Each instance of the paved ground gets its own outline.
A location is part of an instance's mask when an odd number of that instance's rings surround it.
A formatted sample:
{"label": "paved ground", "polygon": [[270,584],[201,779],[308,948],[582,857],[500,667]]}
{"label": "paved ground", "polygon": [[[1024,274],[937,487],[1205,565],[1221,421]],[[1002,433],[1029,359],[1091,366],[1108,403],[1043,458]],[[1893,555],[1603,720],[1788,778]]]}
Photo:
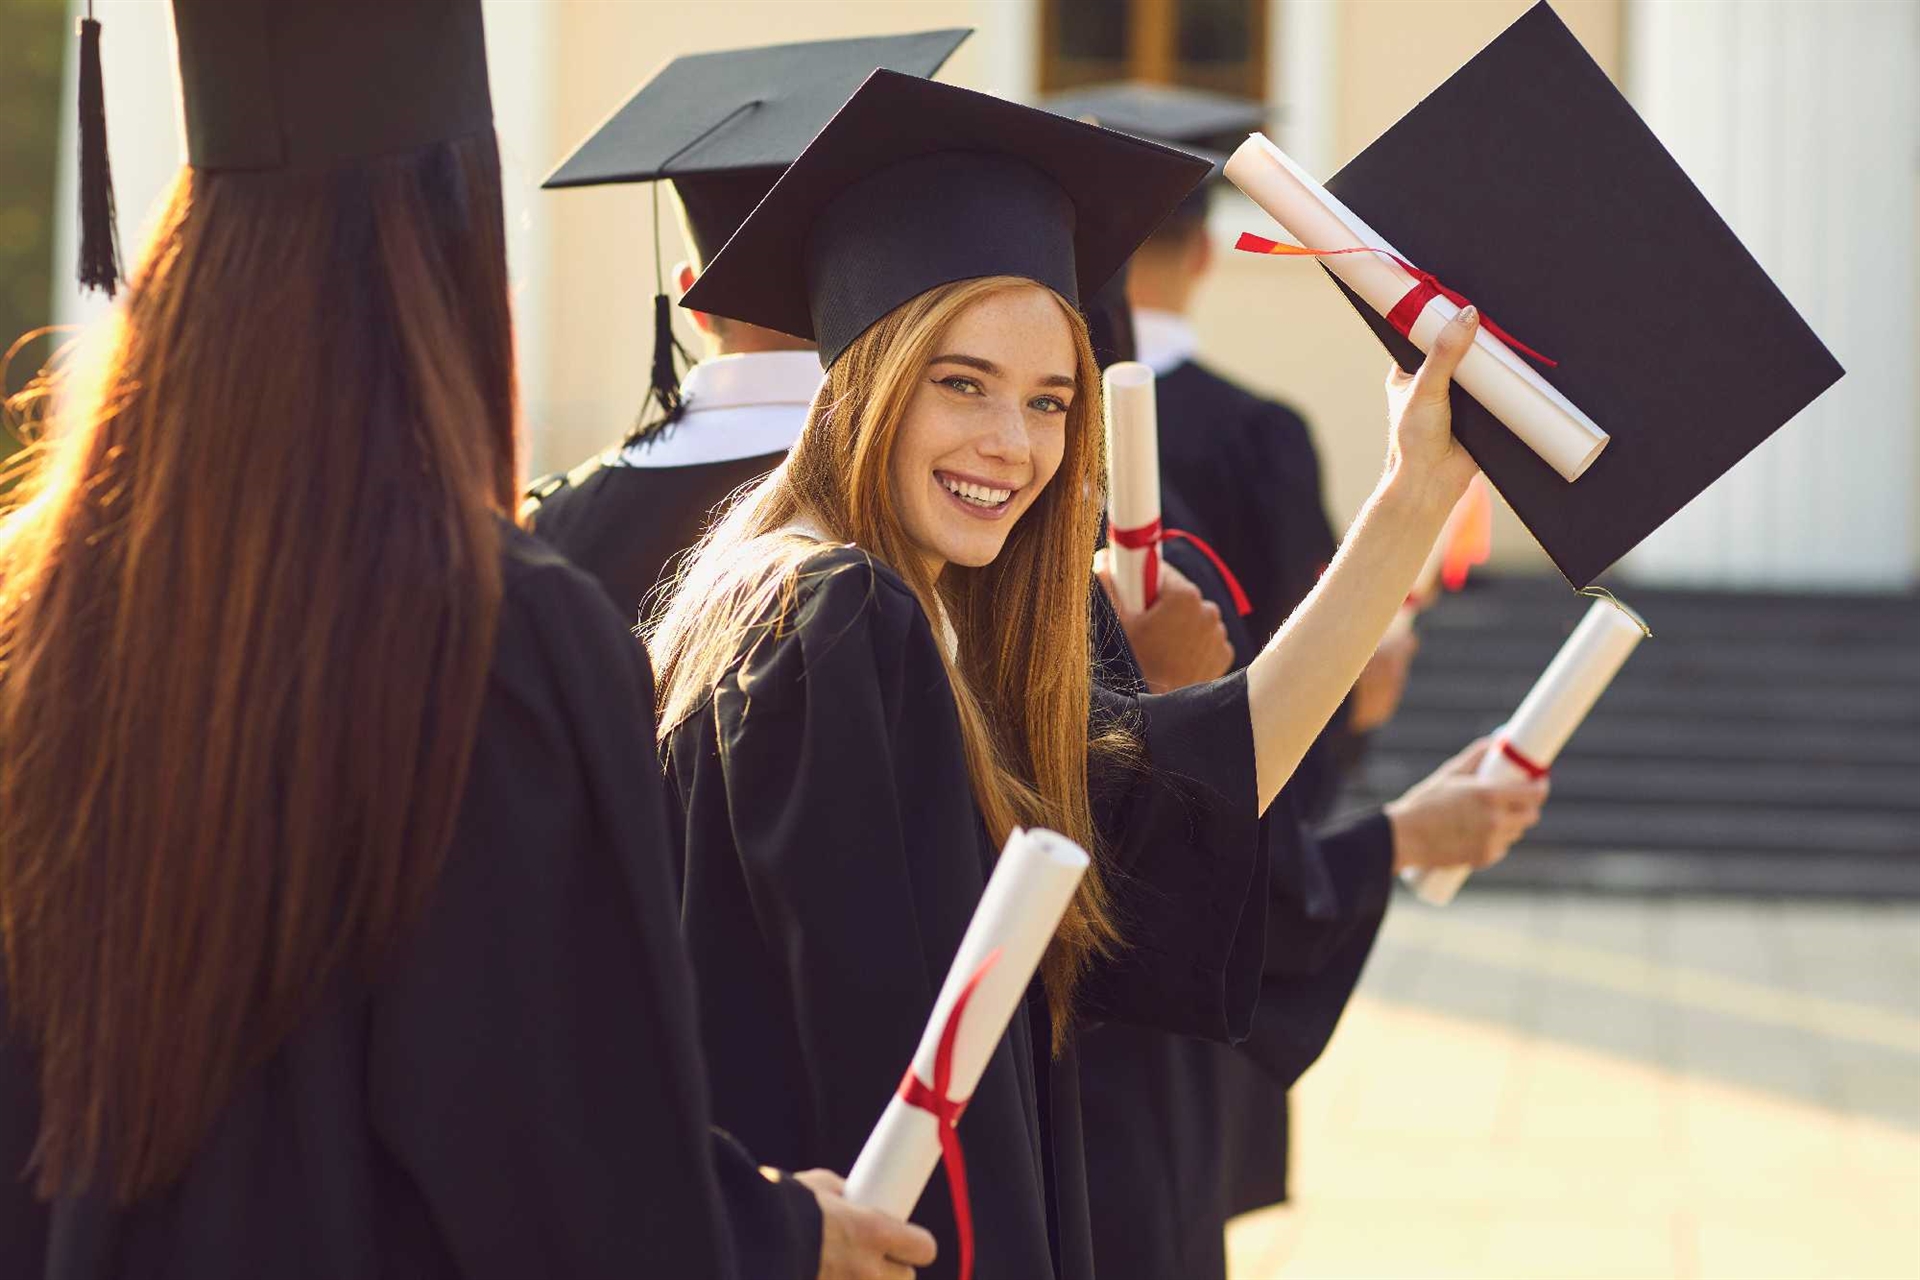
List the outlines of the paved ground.
{"label": "paved ground", "polygon": [[1503,895],[1470,889],[1443,912],[1399,901],[1356,1001],[1329,1051],[1296,1092],[1295,1204],[1239,1220],[1228,1237],[1235,1279],[1526,1280],[1669,1277],[1679,1280],[1920,1280],[1920,905],[1847,905]]}

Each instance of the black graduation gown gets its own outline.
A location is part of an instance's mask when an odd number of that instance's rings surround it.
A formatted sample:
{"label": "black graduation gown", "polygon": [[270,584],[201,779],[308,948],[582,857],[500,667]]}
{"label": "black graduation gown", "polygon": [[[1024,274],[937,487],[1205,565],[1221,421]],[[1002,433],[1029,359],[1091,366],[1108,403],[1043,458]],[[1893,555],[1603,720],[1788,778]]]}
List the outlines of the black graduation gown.
{"label": "black graduation gown", "polygon": [[[683,915],[696,970],[716,1117],[765,1159],[787,1166],[849,1167],[902,1077],[997,854],[972,798],[953,698],[927,617],[899,578],[856,548],[825,548],[803,566],[784,626],[726,672],[710,699],[669,734],[668,773],[683,806],[687,856]],[[1093,779],[1097,817],[1116,869],[1109,882],[1132,945],[1084,981],[1078,1014],[1088,1020],[1128,1020],[1224,1041],[1245,1034],[1260,971],[1269,859],[1296,831],[1292,821],[1258,818],[1245,678],[1233,677],[1165,698],[1098,695],[1099,713],[1129,717],[1150,764]],[[1037,982],[987,1069],[960,1125],[973,1199],[980,1277],[1088,1279],[1092,1273],[1075,1049],[1050,1056],[1046,999]],[[913,1215],[939,1238],[942,1257],[925,1275],[953,1276],[958,1256],[944,1175],[937,1174]]]}
{"label": "black graduation gown", "polygon": [[530,487],[522,511],[523,520],[544,540],[597,579],[632,624],[652,588],[674,567],[675,558],[698,542],[713,512],[735,491],[775,469],[785,457],[785,451],[745,458],[675,467],[634,467],[623,463],[618,448],[569,473],[547,477]]}
{"label": "black graduation gown", "polygon": [[[1313,834],[1328,768],[1324,733],[1275,802],[1301,825],[1291,849],[1300,862],[1290,870],[1276,860],[1260,996],[1248,1040],[1233,1048],[1138,1027],[1111,1025],[1092,1029],[1081,1040],[1083,1101],[1096,1262],[1100,1280],[1225,1279],[1224,1225],[1230,1216],[1285,1199],[1286,1145],[1285,1089],[1323,1050],[1360,974],[1385,911],[1391,864],[1391,833],[1379,812]],[[1138,668],[1104,594],[1094,604],[1102,678],[1122,688],[1138,688]],[[1238,656],[1246,631],[1228,612],[1224,583],[1203,558],[1174,541],[1165,556],[1220,605]],[[1300,919],[1295,903],[1333,903]],[[1184,505],[1170,493],[1164,493],[1170,512]],[[1300,884],[1325,886],[1303,894]]]}
{"label": "black graduation gown", "polygon": [[[1391,879],[1391,828],[1378,810],[1317,833],[1338,792],[1349,740],[1337,716],[1305,756],[1281,793],[1302,825],[1297,845],[1313,875],[1332,887],[1333,927],[1286,928],[1270,921],[1266,963],[1252,1033],[1237,1049],[1124,1025],[1097,1028],[1082,1040],[1083,1095],[1096,1261],[1101,1280],[1226,1280],[1224,1228],[1231,1216],[1285,1200],[1288,1145],[1287,1088],[1323,1051],[1361,973],[1386,909]],[[1296,545],[1284,572],[1240,579],[1250,598],[1276,581],[1297,594],[1246,619],[1238,618],[1223,577],[1193,545],[1174,539],[1163,544],[1163,555],[1221,609],[1238,668],[1252,660],[1270,632],[1253,633],[1259,617],[1276,615],[1275,628],[1310,589],[1334,550],[1330,530]],[[1204,537],[1238,575],[1239,566],[1223,548],[1232,524],[1207,518],[1165,458],[1170,432],[1162,430],[1162,498],[1167,523]],[[1095,634],[1107,638],[1104,671],[1138,674],[1117,619]],[[1325,530],[1315,464],[1312,509]],[[1189,421],[1179,427],[1188,438],[1211,425]],[[1297,892],[1276,876],[1275,893],[1285,900]],[[1162,413],[1174,411],[1162,392]]]}
{"label": "black graduation gown", "polygon": [[816,1203],[797,1183],[769,1184],[737,1145],[712,1133],[687,961],[678,936],[669,879],[667,814],[649,731],[651,680],[644,656],[595,585],[526,535],[504,530],[505,588],[496,651],[456,837],[424,914],[374,981],[339,977],[286,1043],[232,1096],[184,1178],[169,1190],[120,1209],[95,1196],[41,1204],[18,1178],[35,1134],[37,1087],[26,1050],[0,1037],[0,1274],[11,1280],[336,1280],[368,1278],[688,1277],[815,1276],[820,1225]]}

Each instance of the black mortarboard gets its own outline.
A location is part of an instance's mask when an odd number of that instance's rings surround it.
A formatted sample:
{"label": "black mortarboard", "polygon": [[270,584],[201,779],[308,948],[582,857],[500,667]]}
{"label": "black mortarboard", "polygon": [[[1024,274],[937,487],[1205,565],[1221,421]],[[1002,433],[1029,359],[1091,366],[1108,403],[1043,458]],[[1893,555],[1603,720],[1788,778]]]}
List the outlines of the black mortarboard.
{"label": "black mortarboard", "polygon": [[328,0],[327,4],[277,0],[172,0],[189,165],[202,169],[265,169],[331,165],[397,153],[485,132],[493,127],[480,0]]}
{"label": "black mortarboard", "polygon": [[[493,126],[480,0],[329,0],[325,3],[284,0],[172,0],[172,15],[188,164],[202,170],[320,167],[383,156],[485,132]],[[111,177],[107,166],[99,30],[90,7],[80,24],[79,103],[81,239],[80,282],[114,295],[119,272]]]}
{"label": "black mortarboard", "polygon": [[685,305],[816,341],[826,366],[873,323],[923,291],[954,281],[993,275],[1022,276],[1046,285],[1074,303],[1092,296],[1208,171],[1206,161],[1160,145],[986,95],[884,70],[875,72],[789,169],[687,294]]}
{"label": "black mortarboard", "polygon": [[684,208],[689,235],[703,262],[716,253],[789,164],[875,69],[884,68],[916,76],[932,76],[972,31],[960,28],[889,36],[816,41],[689,55],[673,59],[635,92],[556,168],[542,186],[550,188],[671,180]]}
{"label": "black mortarboard", "polygon": [[[916,76],[931,76],[972,32],[959,28],[890,36],[804,42],[682,56],[669,62],[579,145],[542,184],[546,188],[669,181],[680,204],[688,240],[701,264],[709,263],[791,163],[872,72],[882,67]],[[676,355],[685,355],[674,336],[660,255],[658,188],[654,200],[656,291],[649,401],[659,412],[643,431],[677,420],[682,406]]]}
{"label": "black mortarboard", "polygon": [[1265,103],[1182,86],[1130,81],[1087,86],[1050,95],[1040,104],[1053,113],[1091,122],[1121,132],[1222,157],[1231,152],[1249,133],[1263,128],[1273,113]]}
{"label": "black mortarboard", "polygon": [[[1466,296],[1516,337],[1559,362],[1541,374],[1611,436],[1610,444],[1580,479],[1569,484],[1466,393],[1453,389],[1453,430],[1569,580],[1583,588],[1837,380],[1841,367],[1549,6],[1540,2],[1326,183],[1328,190],[1415,264]],[[1348,296],[1404,369],[1416,368],[1422,355],[1369,307]]]}
{"label": "black mortarboard", "polygon": [[[1215,162],[1211,178],[1218,178],[1225,159],[1250,132],[1264,129],[1274,112],[1266,103],[1183,86],[1132,81],[1085,86],[1050,95],[1040,103],[1048,111],[1191,151]],[[1204,216],[1211,183],[1199,185],[1183,204],[1181,214],[1197,218]]]}

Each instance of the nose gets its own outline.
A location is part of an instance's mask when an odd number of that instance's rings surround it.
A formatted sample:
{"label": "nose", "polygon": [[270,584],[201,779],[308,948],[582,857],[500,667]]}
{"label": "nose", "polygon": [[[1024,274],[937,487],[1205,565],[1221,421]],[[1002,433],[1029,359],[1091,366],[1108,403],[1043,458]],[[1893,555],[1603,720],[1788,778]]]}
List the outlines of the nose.
{"label": "nose", "polygon": [[1023,471],[1029,466],[1032,453],[1032,442],[1026,417],[1017,404],[997,411],[990,430],[976,440],[976,447],[981,456]]}

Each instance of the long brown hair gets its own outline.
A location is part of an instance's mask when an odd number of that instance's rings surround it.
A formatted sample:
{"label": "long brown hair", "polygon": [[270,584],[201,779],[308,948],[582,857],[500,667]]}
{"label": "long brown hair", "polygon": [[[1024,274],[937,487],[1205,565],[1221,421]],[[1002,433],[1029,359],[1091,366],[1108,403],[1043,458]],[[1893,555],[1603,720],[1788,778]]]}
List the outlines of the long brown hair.
{"label": "long brown hair", "polygon": [[91,369],[51,407],[48,435],[15,507],[0,523],[0,917],[9,1007],[38,1058],[42,1116],[33,1172],[42,1196],[100,1188],[125,1201],[163,1187],[182,1172],[243,1075],[273,1052],[340,969],[374,964],[433,884],[452,834],[488,671],[501,590],[498,521],[515,494],[513,374],[497,149],[492,134],[327,171],[181,172]]}
{"label": "long brown hair", "polygon": [[[1072,306],[1056,297],[1073,333],[1079,389],[1067,412],[1065,451],[1057,473],[1012,530],[995,561],[977,569],[950,564],[935,581],[907,539],[896,505],[887,466],[909,401],[942,330],[974,303],[1005,289],[1043,287],[1018,277],[988,277],[939,286],[907,302],[869,329],[836,359],[785,464],[709,532],[648,634],[660,688],[662,736],[699,707],[730,664],[757,639],[777,629],[813,543],[776,533],[798,518],[869,552],[903,578],[932,619],[946,613],[959,639],[957,655],[946,655],[973,793],[995,843],[1003,843],[1015,825],[1052,827],[1098,852],[1088,786],[1088,751],[1126,753],[1127,741],[1117,729],[1088,743],[1091,671],[1088,595],[1105,476],[1098,373],[1084,323]],[[1096,860],[1064,917],[1042,965],[1058,1047],[1071,1024],[1074,991],[1090,960],[1120,940]]]}

